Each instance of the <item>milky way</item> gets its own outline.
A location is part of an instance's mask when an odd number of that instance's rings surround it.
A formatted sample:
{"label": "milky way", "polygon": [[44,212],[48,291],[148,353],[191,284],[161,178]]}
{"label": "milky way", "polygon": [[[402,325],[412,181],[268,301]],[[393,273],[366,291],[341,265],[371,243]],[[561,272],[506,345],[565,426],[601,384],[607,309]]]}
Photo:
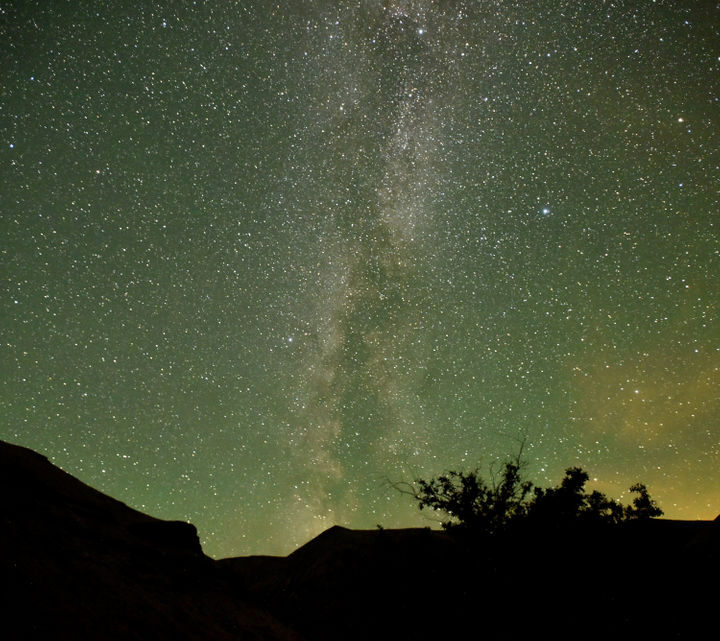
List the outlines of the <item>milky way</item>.
{"label": "milky way", "polygon": [[720,206],[720,11],[714,3],[652,2],[358,2],[12,3],[0,9],[0,54],[5,70],[0,105],[2,284],[1,438],[37,449],[89,484],[156,516],[195,522],[208,554],[286,553],[333,523],[362,528],[434,524],[386,482],[481,466],[513,456],[523,439],[528,475],[541,484],[556,483],[568,465],[585,467],[598,488],[620,499],[634,481],[644,481],[670,518],[713,518],[720,510]]}

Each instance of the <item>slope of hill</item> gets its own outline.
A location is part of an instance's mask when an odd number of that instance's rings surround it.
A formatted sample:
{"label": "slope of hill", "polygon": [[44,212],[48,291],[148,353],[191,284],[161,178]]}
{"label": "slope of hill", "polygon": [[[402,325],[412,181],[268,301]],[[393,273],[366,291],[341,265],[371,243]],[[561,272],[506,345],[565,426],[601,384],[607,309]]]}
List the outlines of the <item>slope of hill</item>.
{"label": "slope of hill", "polygon": [[334,526],[286,558],[258,557],[227,559],[218,562],[233,583],[261,605],[311,639],[431,639],[467,636],[468,629],[481,638],[523,638],[545,630],[555,638],[607,639],[691,638],[709,622],[718,597],[715,584],[720,558],[720,522],[656,521],[626,523],[623,527],[524,532],[505,539],[465,540],[449,533],[421,529],[356,531]]}
{"label": "slope of hill", "polygon": [[147,516],[91,488],[49,463],[45,457],[27,449],[0,441],[0,470],[2,490],[2,565],[0,569],[5,592],[2,625],[4,639],[149,639],[166,640],[292,639],[297,637],[266,613],[239,600],[222,581],[213,560],[203,555],[194,525],[182,522],[167,522]]}

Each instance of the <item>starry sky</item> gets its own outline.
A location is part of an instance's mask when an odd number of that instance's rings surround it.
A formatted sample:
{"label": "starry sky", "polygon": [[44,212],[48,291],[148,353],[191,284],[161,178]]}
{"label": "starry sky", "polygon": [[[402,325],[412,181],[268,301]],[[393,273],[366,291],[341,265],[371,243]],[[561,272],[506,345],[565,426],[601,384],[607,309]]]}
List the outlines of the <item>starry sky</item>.
{"label": "starry sky", "polygon": [[333,524],[362,528],[426,525],[425,514],[387,483],[488,465],[514,456],[523,438],[528,477],[543,485],[558,483],[566,466],[581,465],[596,488],[625,501],[630,483],[644,481],[669,518],[715,518],[720,509],[720,9],[715,2],[666,1],[454,0],[60,2],[0,1],[0,438],[38,450],[81,480],[153,516],[193,521],[209,555],[285,554]]}

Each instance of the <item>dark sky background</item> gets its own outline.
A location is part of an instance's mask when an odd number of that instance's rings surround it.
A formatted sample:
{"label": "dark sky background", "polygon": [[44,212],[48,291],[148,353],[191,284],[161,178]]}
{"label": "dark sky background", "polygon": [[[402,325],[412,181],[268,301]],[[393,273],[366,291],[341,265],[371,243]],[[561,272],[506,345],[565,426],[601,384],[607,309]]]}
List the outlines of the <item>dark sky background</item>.
{"label": "dark sky background", "polygon": [[720,14],[716,2],[437,1],[273,2],[38,2],[0,2],[0,283],[0,437],[38,450],[84,481],[154,516],[193,521],[209,555],[284,554],[334,523],[361,528],[426,525],[415,505],[383,482],[486,466],[514,455],[524,437],[527,475],[542,485],[558,483],[566,466],[579,465],[588,471],[595,487],[625,501],[630,483],[643,480],[670,518],[714,518],[720,510]]}

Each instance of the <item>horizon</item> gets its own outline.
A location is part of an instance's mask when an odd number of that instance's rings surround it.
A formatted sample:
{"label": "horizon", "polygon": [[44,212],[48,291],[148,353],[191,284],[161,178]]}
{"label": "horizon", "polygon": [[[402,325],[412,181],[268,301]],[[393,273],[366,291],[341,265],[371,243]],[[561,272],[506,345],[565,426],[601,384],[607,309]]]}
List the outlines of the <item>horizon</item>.
{"label": "horizon", "polygon": [[[455,520],[452,527],[445,527],[438,516],[427,518],[424,525],[415,524],[410,526],[404,525],[392,527],[384,527],[380,524],[376,524],[373,528],[352,528],[338,524],[332,524],[323,530],[315,534],[310,538],[300,543],[286,554],[269,555],[262,552],[257,552],[241,556],[227,557],[212,557],[202,545],[202,537],[200,532],[195,528],[202,551],[205,555],[210,556],[216,560],[236,558],[243,558],[251,556],[275,556],[283,558],[289,556],[293,552],[303,547],[317,538],[331,530],[338,529],[361,533],[370,533],[387,531],[392,532],[422,531],[426,530],[438,533],[451,533],[460,531],[462,528],[456,528],[460,521]],[[659,521],[675,523],[709,523],[720,520],[720,512],[715,518],[709,519],[678,519],[668,518],[661,510],[661,514],[652,514],[639,517],[635,516],[618,521],[614,520],[610,520],[602,521],[606,524],[610,524],[613,528],[633,522],[637,523],[645,521]],[[72,481],[79,481],[84,487],[99,493],[98,489],[84,483],[55,465],[41,453],[24,446],[20,446],[6,441],[0,440],[1,444],[24,448],[34,454],[40,454],[52,466],[69,476]],[[133,511],[153,519],[160,518],[150,513],[140,511],[126,504],[107,494],[100,493],[105,497],[113,502],[113,504],[120,504]],[[439,508],[435,509],[431,508],[426,503],[425,508],[426,514],[430,513],[440,515],[451,516]],[[40,487],[36,487],[35,492],[40,505],[42,505],[42,495],[37,493]],[[596,526],[601,523],[596,520],[584,521],[584,523]],[[162,522],[170,524],[177,523],[177,520],[170,520],[160,519]],[[504,536],[503,531],[492,532],[492,536]],[[586,499],[591,494],[587,487],[584,491]],[[417,506],[419,500],[416,496],[413,503]],[[183,523],[187,523],[194,526],[190,521],[180,521]],[[471,525],[471,530],[477,532],[483,532],[483,530],[473,530]],[[579,514],[574,517],[579,520]],[[571,525],[571,524],[565,521],[565,525]],[[548,521],[541,521],[547,525]],[[521,480],[530,480],[525,479],[521,476]],[[557,485],[552,489],[558,489]],[[576,521],[577,524],[583,521]],[[450,517],[451,522],[454,517]],[[551,488],[542,488],[546,490]],[[186,542],[190,541],[186,538]]]}

